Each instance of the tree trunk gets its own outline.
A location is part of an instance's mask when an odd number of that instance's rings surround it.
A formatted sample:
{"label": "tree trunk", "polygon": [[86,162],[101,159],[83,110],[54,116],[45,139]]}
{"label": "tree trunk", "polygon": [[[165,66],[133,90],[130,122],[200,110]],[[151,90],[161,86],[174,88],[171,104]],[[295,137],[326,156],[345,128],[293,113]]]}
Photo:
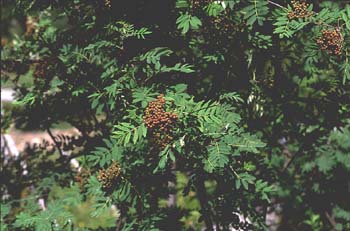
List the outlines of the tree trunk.
{"label": "tree trunk", "polygon": [[210,208],[207,202],[208,202],[207,194],[206,191],[204,183],[204,179],[202,175],[200,174],[199,173],[196,183],[196,185],[198,197],[201,207],[202,213],[203,218],[206,225],[207,231],[213,231],[213,223],[211,218],[210,209]]}

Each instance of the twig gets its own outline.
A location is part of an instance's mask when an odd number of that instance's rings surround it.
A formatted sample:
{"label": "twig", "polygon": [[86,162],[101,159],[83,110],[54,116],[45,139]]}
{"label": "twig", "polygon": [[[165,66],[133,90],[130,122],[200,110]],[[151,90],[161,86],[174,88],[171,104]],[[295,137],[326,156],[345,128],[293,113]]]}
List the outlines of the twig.
{"label": "twig", "polygon": [[117,227],[116,231],[117,231],[121,230],[123,222],[125,221],[125,218],[122,214],[121,212],[120,215],[121,213],[120,217],[118,219],[117,223]]}
{"label": "twig", "polygon": [[57,148],[59,152],[61,157],[64,156],[63,152],[59,146],[57,141],[56,140],[49,127],[48,126],[47,131],[48,133],[51,138],[55,144],[55,145]]}
{"label": "twig", "polygon": [[280,8],[288,11],[288,8],[285,7],[279,4],[269,0],[268,3],[269,3],[276,6]]}
{"label": "twig", "polygon": [[325,215],[331,225],[332,225],[333,229],[331,230],[336,230],[336,223],[333,217],[330,216],[328,212],[325,212]]}
{"label": "twig", "polygon": [[9,146],[7,142],[7,140],[3,134],[1,134],[1,139],[4,143],[2,147],[0,148],[2,148],[1,151],[2,152],[6,153],[6,150],[8,150],[10,155],[12,154],[9,148]]}
{"label": "twig", "polygon": [[331,25],[322,21],[317,21],[313,22],[310,23],[314,23],[316,25],[322,26],[322,25],[333,28],[336,28],[336,26]]}
{"label": "twig", "polygon": [[[281,5],[270,0],[268,0],[268,4],[269,3],[278,7],[286,11],[289,11],[289,9]],[[333,28],[335,27],[331,25],[322,21],[318,21],[314,22],[311,22],[317,25],[324,25],[329,27],[333,27]]]}

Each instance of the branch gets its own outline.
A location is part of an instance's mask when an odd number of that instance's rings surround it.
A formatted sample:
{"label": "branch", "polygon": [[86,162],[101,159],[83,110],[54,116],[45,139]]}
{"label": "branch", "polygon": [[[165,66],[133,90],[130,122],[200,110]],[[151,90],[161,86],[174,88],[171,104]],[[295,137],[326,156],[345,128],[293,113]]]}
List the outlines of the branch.
{"label": "branch", "polygon": [[330,216],[328,212],[325,212],[325,215],[329,222],[332,226],[332,230],[336,230],[336,222],[332,216]]}
{"label": "branch", "polygon": [[122,205],[118,208],[120,212],[120,215],[117,222],[116,223],[116,227],[117,227],[116,231],[118,231],[122,229],[123,224],[126,220],[125,213],[125,207]]}
{"label": "branch", "polygon": [[[286,11],[289,11],[289,9],[281,5],[270,0],[268,0],[268,3],[273,4],[271,5],[277,6],[277,7],[282,9]],[[314,23],[314,24],[319,25],[323,25],[334,28],[336,27],[322,21],[317,21],[312,23]]]}
{"label": "branch", "polygon": [[49,127],[47,127],[47,131],[49,135],[55,144],[55,145],[57,148],[59,152],[61,157],[64,156],[63,152],[59,146],[56,140]]}
{"label": "branch", "polygon": [[[170,191],[175,190],[176,188],[176,177],[175,173],[176,169],[176,163],[174,163],[171,168],[171,173],[174,174],[175,181],[172,177],[168,182],[168,187]],[[174,193],[170,192],[168,196],[167,205],[169,207],[176,207],[176,193]]]}
{"label": "branch", "polygon": [[280,8],[288,11],[288,8],[285,7],[279,4],[272,1],[268,0],[268,4],[269,3],[276,6]]}
{"label": "branch", "polygon": [[117,231],[121,230],[124,220],[125,222],[125,217],[121,217],[123,216],[121,215],[118,220],[116,225],[117,227],[116,231]]}

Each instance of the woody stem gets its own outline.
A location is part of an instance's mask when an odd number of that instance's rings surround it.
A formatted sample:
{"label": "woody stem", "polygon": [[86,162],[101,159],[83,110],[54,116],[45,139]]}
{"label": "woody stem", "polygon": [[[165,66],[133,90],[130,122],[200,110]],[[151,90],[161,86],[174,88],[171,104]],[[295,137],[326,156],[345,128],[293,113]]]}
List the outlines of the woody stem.
{"label": "woody stem", "polygon": [[283,9],[288,11],[288,8],[285,7],[279,4],[269,0],[268,3],[269,3]]}

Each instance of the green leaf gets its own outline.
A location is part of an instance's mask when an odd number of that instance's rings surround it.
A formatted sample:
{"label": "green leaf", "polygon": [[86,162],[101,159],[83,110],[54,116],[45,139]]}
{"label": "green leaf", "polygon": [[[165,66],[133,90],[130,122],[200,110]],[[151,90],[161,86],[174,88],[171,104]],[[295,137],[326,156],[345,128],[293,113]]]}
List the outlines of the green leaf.
{"label": "green leaf", "polygon": [[268,6],[268,1],[266,0],[249,0],[250,5],[249,5],[242,9],[241,13],[242,12],[244,16],[244,19],[246,19],[248,25],[252,25],[256,22],[258,22],[259,25],[262,25],[264,21],[269,10]]}
{"label": "green leaf", "polygon": [[138,133],[138,129],[134,129],[133,139],[133,143],[136,144],[138,140],[139,136]]}
{"label": "green leaf", "polygon": [[249,188],[248,183],[248,182],[244,180],[241,181],[244,188],[244,189],[248,190],[248,186]]}
{"label": "green leaf", "polygon": [[326,173],[330,170],[331,170],[335,163],[332,156],[328,154],[325,154],[316,159],[316,163],[318,167],[321,172]]}
{"label": "green leaf", "polygon": [[189,30],[190,28],[193,29],[198,29],[202,24],[199,18],[195,16],[193,16],[189,15],[186,11],[186,13],[182,14],[178,17],[176,21],[177,27],[177,28],[182,30],[182,34],[186,34]]}
{"label": "green leaf", "polygon": [[213,169],[219,168],[223,168],[229,161],[228,155],[231,153],[231,149],[229,146],[222,142],[218,143],[216,141],[213,145],[208,147],[207,149],[209,154],[208,153],[208,158],[207,160]]}
{"label": "green leaf", "polygon": [[204,8],[206,12],[209,15],[207,16],[211,16],[215,17],[221,14],[221,13],[224,9],[220,3],[218,2],[213,2],[209,4]]}
{"label": "green leaf", "polygon": [[188,0],[177,0],[176,3],[176,8],[187,8],[189,5],[187,1]]}
{"label": "green leaf", "polygon": [[343,20],[345,24],[347,29],[350,30],[350,5],[346,5],[346,7],[341,14]]}
{"label": "green leaf", "polygon": [[240,179],[236,179],[235,184],[236,189],[240,189],[241,185],[241,183]]}

